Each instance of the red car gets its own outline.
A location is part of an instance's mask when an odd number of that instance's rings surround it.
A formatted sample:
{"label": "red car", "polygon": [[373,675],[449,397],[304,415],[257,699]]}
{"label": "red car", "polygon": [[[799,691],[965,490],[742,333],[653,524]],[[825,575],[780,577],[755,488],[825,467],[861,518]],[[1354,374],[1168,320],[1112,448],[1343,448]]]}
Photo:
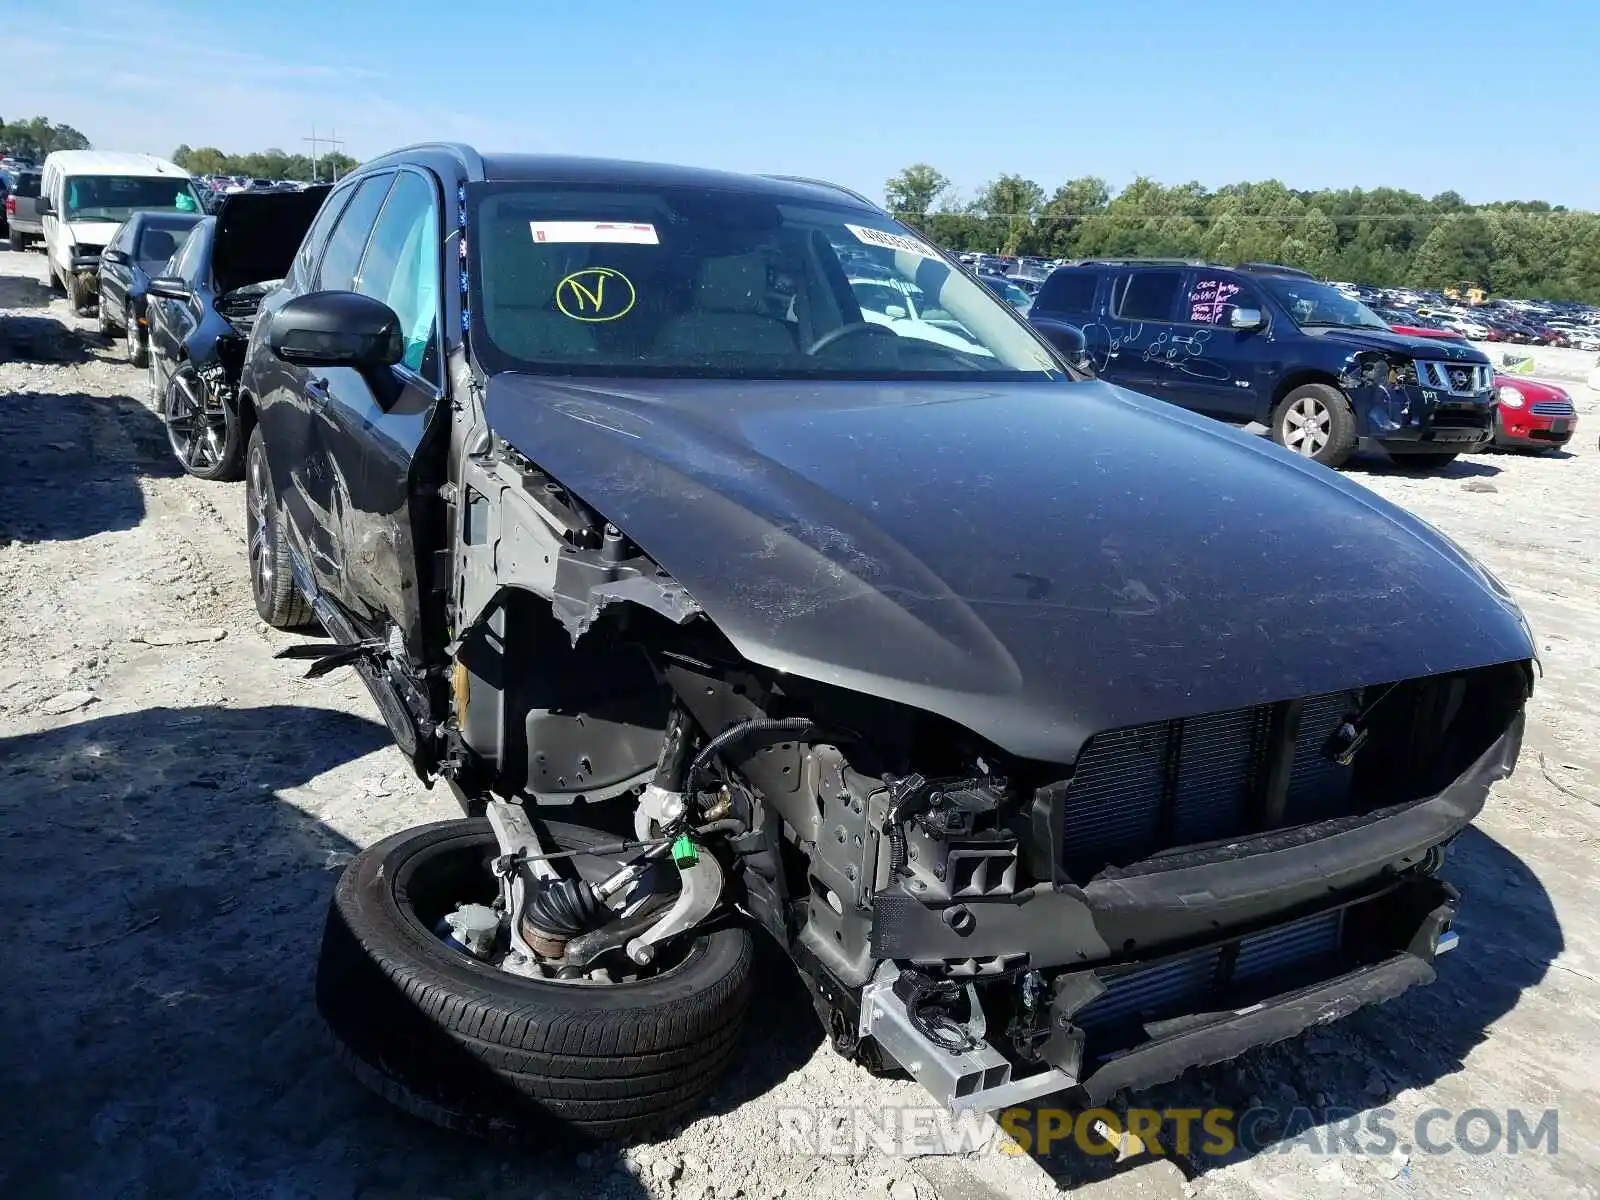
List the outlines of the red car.
{"label": "red car", "polygon": [[1496,409],[1494,446],[1498,448],[1542,451],[1560,447],[1572,438],[1577,422],[1574,406],[1568,393],[1552,384],[1495,374],[1494,381],[1498,402]]}

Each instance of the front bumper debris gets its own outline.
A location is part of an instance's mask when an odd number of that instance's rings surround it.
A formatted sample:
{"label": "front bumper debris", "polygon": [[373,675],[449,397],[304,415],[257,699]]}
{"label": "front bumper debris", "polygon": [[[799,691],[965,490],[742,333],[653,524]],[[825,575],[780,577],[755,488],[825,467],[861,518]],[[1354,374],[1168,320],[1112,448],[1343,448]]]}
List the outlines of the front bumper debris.
{"label": "front bumper debris", "polygon": [[1231,1060],[1247,1049],[1287,1039],[1435,979],[1434,959],[1458,943],[1452,926],[1458,897],[1448,883],[1415,873],[1357,899],[1268,927],[1136,964],[1046,973],[1052,999],[1048,1015],[1050,1032],[1037,1072],[1022,1074],[986,1040],[987,1024],[971,983],[970,1048],[954,1054],[923,1039],[893,990],[896,969],[889,963],[863,992],[860,1029],[952,1111],[992,1111],[1062,1093],[1075,1105],[1102,1105],[1120,1090],[1146,1088],[1175,1078],[1190,1068]]}

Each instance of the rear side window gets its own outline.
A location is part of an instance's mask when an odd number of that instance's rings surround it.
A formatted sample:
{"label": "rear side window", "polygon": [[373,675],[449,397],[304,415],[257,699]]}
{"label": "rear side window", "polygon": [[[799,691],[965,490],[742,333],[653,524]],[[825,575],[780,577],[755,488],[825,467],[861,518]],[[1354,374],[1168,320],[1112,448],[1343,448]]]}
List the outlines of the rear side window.
{"label": "rear side window", "polygon": [[1164,321],[1171,319],[1182,277],[1180,271],[1140,271],[1133,273],[1124,280],[1119,290],[1121,294],[1116,307],[1116,315],[1122,319]]}
{"label": "rear side window", "polygon": [[1034,309],[1040,311],[1078,313],[1092,313],[1099,274],[1089,270],[1064,269],[1052,273],[1041,287],[1035,300]]}
{"label": "rear side window", "polygon": [[384,174],[366,180],[360,185],[339,219],[330,238],[318,273],[317,286],[319,290],[351,290],[369,236],[394,178],[393,174]]}

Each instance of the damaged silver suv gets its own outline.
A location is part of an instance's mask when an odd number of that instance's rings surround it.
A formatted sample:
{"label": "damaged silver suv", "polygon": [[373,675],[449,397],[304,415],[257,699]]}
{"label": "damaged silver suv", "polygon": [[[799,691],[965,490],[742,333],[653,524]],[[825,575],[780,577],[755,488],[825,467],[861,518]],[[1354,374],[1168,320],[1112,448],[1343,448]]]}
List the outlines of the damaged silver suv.
{"label": "damaged silver suv", "polygon": [[[353,665],[423,778],[447,780],[469,816],[391,836],[349,864],[329,913],[316,990],[320,1008],[357,1076],[407,1109],[451,1127],[514,1134],[552,1120],[596,1136],[622,1135],[694,1108],[737,1049],[749,995],[753,933],[763,929],[795,959],[838,1051],[878,1068],[904,1068],[952,1108],[991,1110],[1057,1092],[1090,1102],[1292,1034],[1433,979],[1433,958],[1452,946],[1456,893],[1439,876],[1443,852],[1516,762],[1535,655],[1526,624],[1503,587],[1439,533],[1323,467],[1157,401],[1084,377],[953,261],[857,195],[823,183],[425,145],[372,161],[332,191],[283,284],[262,303],[242,377],[251,575],[260,615],[280,628],[318,624],[327,637],[290,648],[317,673]],[[853,289],[868,279],[917,297],[915,313],[863,309]]]}

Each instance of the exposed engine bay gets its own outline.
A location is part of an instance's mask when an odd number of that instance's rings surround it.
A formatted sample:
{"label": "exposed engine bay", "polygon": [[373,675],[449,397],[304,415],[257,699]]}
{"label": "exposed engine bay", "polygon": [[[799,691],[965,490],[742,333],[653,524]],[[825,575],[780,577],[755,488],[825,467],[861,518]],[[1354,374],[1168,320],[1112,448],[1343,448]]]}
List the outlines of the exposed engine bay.
{"label": "exposed engine bay", "polygon": [[[874,1066],[905,1068],[950,1107],[990,1109],[1069,1089],[1095,1099],[1285,1035],[1432,978],[1432,958],[1454,946],[1455,892],[1437,876],[1446,846],[1515,763],[1530,676],[1526,662],[1477,668],[1094,733],[1071,764],[1023,759],[937,715],[749,663],[641,548],[507,446],[471,455],[456,498],[462,529],[451,600],[460,622],[448,678],[451,717],[422,751],[496,830],[498,899],[459,907],[438,930],[462,952],[511,973],[573,985],[618,983],[673,969],[685,933],[740,911],[758,920],[796,959],[837,1049]],[[582,876],[539,841],[538,822],[551,816],[617,831],[607,872]],[[388,712],[423,710],[425,694],[390,670]]]}

